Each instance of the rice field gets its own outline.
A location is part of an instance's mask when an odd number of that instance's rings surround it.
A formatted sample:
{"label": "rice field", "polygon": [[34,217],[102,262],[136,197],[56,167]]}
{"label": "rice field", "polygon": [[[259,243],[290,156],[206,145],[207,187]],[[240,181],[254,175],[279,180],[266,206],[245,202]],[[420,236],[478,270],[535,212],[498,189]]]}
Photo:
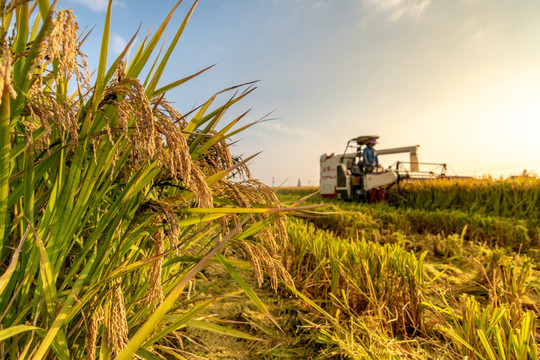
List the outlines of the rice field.
{"label": "rice field", "polygon": [[[373,205],[322,200],[313,188],[273,189],[252,178],[244,160],[229,153],[230,138],[256,123],[239,126],[244,114],[223,119],[254,90],[253,83],[241,84],[211,95],[196,111],[181,113],[166,100],[165,94],[205,71],[162,85],[160,77],[197,4],[196,0],[168,42],[165,31],[180,1],[165,19],[137,45],[134,38],[120,55],[112,59],[108,52],[111,6],[107,10],[98,67],[92,76],[80,47],[85,38],[70,10],[56,9],[57,1],[4,1],[0,6],[2,25],[0,29],[0,344],[0,359],[275,359],[538,359],[540,299],[540,180],[536,178],[408,183],[403,194],[390,194],[389,203]],[[125,56],[133,45],[131,60]]]}
{"label": "rice field", "polygon": [[[320,358],[501,359],[537,359],[540,341],[538,318],[540,314],[540,293],[538,195],[540,179],[527,178],[510,180],[444,180],[408,183],[398,202],[373,205],[331,201],[326,213],[306,215],[288,221],[291,248],[286,264],[299,290],[312,305],[313,317],[306,318],[306,323],[311,325],[320,348],[317,354]],[[284,202],[305,196],[305,189],[283,189],[277,192]],[[323,200],[314,196],[308,202],[317,202]]]}

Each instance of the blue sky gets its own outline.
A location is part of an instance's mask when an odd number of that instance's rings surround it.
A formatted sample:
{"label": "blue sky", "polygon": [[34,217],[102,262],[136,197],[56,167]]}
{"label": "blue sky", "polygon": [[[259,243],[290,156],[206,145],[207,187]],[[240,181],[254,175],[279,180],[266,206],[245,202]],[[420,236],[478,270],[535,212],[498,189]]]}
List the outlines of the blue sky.
{"label": "blue sky", "polygon": [[[252,108],[244,123],[255,120],[271,112],[274,120],[260,124],[239,136],[240,141],[232,148],[232,153],[248,155],[263,151],[251,164],[253,175],[268,184],[318,184],[320,154],[342,152],[348,140],[359,135],[376,134],[380,136],[378,149],[419,144],[419,161],[448,163],[453,175],[507,175],[520,173],[525,168],[540,173],[540,55],[540,1],[534,0],[201,0],[176,50],[163,79],[165,83],[191,74],[209,65],[216,64],[213,69],[166,95],[180,112],[186,112],[223,88],[253,80],[261,80],[256,91],[233,108],[232,117]],[[140,24],[142,34],[161,22],[175,2],[162,0],[114,0],[111,36],[111,52],[118,51],[135,32]],[[107,1],[101,0],[59,0],[59,8],[73,8],[81,28],[96,26],[84,47],[91,65],[96,63]],[[183,1],[168,31],[172,36],[193,2]],[[398,157],[380,157],[383,165],[390,166]],[[407,161],[407,155],[398,158]]]}

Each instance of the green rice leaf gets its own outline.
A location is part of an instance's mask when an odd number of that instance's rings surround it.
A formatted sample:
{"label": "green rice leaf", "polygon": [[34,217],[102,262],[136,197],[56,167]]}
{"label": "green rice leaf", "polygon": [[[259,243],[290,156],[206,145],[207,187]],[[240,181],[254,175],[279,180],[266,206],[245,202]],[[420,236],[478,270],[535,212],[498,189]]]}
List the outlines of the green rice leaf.
{"label": "green rice leaf", "polygon": [[141,358],[147,360],[163,360],[162,358],[156,355],[155,355],[151,352],[144,349],[139,349],[136,353],[137,356]]}
{"label": "green rice leaf", "polygon": [[0,109],[0,253],[1,253],[7,241],[6,228],[8,209],[9,184],[10,166],[9,155],[10,157],[10,116],[11,118],[10,103],[11,100],[8,89],[2,89]]}
{"label": "green rice leaf", "polygon": [[112,1],[113,0],[109,0],[108,3],[103,32],[101,43],[100,56],[98,65],[95,85],[95,89],[93,95],[92,112],[96,114],[98,106],[102,99],[102,96],[105,86],[104,80],[107,63],[107,57],[109,42]]}
{"label": "green rice leaf", "polygon": [[3,293],[6,287],[9,282],[17,264],[17,260],[21,251],[22,246],[30,231],[30,227],[27,227],[26,230],[17,247],[13,253],[12,258],[8,267],[4,272],[0,278],[0,294]]}
{"label": "green rice leaf", "polygon": [[166,52],[161,61],[148,86],[147,85],[146,93],[149,97],[154,92],[161,77],[172,52],[176,46],[186,26],[198,3],[198,0],[196,0],[193,4],[191,8],[178,29]]}
{"label": "green rice leaf", "polygon": [[156,97],[161,95],[168,91],[169,91],[181,85],[194,78],[195,78],[208,70],[214,66],[215,65],[212,65],[190,76],[180,79],[160,88],[156,90],[152,93],[152,97]]}
{"label": "green rice leaf", "polygon": [[0,330],[0,341],[3,341],[7,339],[27,331],[43,330],[40,328],[35,326],[25,325],[16,325],[14,326]]}
{"label": "green rice leaf", "polygon": [[219,334],[224,335],[240,338],[248,340],[258,341],[262,341],[262,339],[253,336],[239,330],[229,328],[209,322],[196,320],[190,320],[188,323],[189,326],[199,329],[214,332]]}
{"label": "green rice leaf", "polygon": [[32,360],[36,360],[43,359],[47,353],[56,336],[63,326],[69,312],[87,279],[93,264],[96,258],[95,252],[89,259],[79,277],[76,281],[70,294],[65,300],[52,325],[47,332],[36,352],[32,358]]}
{"label": "green rice leaf", "polygon": [[117,360],[128,360],[139,348],[153,331],[158,323],[172,306],[187,284],[223,247],[232,237],[236,235],[241,227],[248,219],[244,219],[233,231],[215,247],[181,279],[172,291],[167,296],[161,304],[156,308],[154,312],[129,341],[127,345],[120,354],[118,354]]}
{"label": "green rice leaf", "polygon": [[187,311],[177,316],[174,316],[174,320],[171,321],[171,324],[155,335],[142,346],[142,348],[146,348],[152,345],[161,339],[167,336],[174,331],[179,329],[189,322],[192,318],[196,316],[202,311],[215,302],[215,299],[212,299],[196,304],[191,308]]}
{"label": "green rice leaf", "polygon": [[477,334],[484,348],[488,355],[490,360],[497,360],[497,358],[494,353],[490,343],[486,336],[484,331],[482,330],[484,329],[477,329]]}
{"label": "green rice leaf", "polygon": [[130,77],[137,78],[146,64],[151,55],[158,43],[173,15],[177,8],[183,0],[179,0],[174,6],[167,16],[163,21],[158,28],[156,32],[145,47],[140,49],[140,51],[133,60],[128,69],[127,73]]}
{"label": "green rice leaf", "polygon": [[217,254],[217,257],[224,266],[229,273],[258,309],[270,319],[277,327],[281,329],[277,321],[273,317],[267,308],[251,287],[247,283],[234,268],[226,259],[225,257],[220,254]]}

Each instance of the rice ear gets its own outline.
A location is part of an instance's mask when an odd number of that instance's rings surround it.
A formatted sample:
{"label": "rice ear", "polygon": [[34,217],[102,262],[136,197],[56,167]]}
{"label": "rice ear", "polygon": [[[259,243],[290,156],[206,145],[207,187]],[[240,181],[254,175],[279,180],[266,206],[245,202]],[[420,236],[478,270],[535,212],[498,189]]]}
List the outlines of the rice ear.
{"label": "rice ear", "polygon": [[283,266],[279,258],[272,256],[265,247],[246,241],[240,241],[235,243],[245,256],[250,262],[255,274],[255,277],[259,287],[262,286],[264,280],[263,271],[267,271],[271,286],[274,291],[277,291],[279,280],[284,282],[293,288],[295,288],[294,282],[288,272]]}
{"label": "rice ear", "polygon": [[[11,98],[15,98],[17,95],[13,87],[12,82],[13,82],[12,77],[12,63],[13,61],[11,51],[7,48],[6,44],[2,43],[1,45],[0,62],[0,91],[7,93]],[[2,95],[0,98],[0,104],[1,106],[4,97]]]}
{"label": "rice ear", "polygon": [[100,306],[94,313],[91,318],[88,328],[87,341],[87,360],[96,360],[97,339],[99,332],[99,327],[104,319],[104,314],[103,310]]}
{"label": "rice ear", "polygon": [[121,279],[117,279],[112,282],[108,300],[108,337],[111,348],[112,355],[113,357],[121,352],[126,346],[129,340],[128,333],[129,332],[128,328],[124,297],[122,292],[121,283]]}
{"label": "rice ear", "polygon": [[[148,291],[148,302],[153,310],[163,301],[164,297],[163,290],[161,282],[162,266],[163,262],[163,257],[160,257],[153,261],[150,270],[150,283]],[[153,238],[154,240],[154,251],[153,255],[158,256],[164,252],[163,232],[160,230],[155,233]]]}

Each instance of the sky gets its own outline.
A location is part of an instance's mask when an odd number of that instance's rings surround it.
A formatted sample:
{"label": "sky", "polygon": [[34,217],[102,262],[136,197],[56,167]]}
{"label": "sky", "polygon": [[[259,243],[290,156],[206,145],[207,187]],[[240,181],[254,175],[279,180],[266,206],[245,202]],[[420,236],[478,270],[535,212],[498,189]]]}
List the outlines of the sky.
{"label": "sky", "polygon": [[[319,159],[322,154],[342,153],[348,140],[363,135],[379,135],[378,149],[419,145],[419,162],[447,163],[449,175],[497,177],[520,174],[525,169],[540,174],[540,0],[200,0],[162,78],[163,85],[215,64],[211,70],[165,95],[178,111],[185,113],[204,102],[215,93],[231,86],[257,80],[257,89],[231,109],[231,119],[250,109],[241,126],[269,115],[269,119],[236,136],[231,152],[245,157],[262,152],[249,163],[253,176],[269,185],[319,185]],[[141,25],[141,35],[160,24],[176,2],[169,0],[115,0],[113,4],[110,52],[117,55]],[[59,0],[59,8],[72,8],[81,29],[95,27],[83,46],[91,67],[96,67],[107,0]],[[171,38],[194,2],[185,0],[179,7],[167,31]],[[386,168],[398,160],[408,161],[408,155],[380,156],[379,160]]]}

